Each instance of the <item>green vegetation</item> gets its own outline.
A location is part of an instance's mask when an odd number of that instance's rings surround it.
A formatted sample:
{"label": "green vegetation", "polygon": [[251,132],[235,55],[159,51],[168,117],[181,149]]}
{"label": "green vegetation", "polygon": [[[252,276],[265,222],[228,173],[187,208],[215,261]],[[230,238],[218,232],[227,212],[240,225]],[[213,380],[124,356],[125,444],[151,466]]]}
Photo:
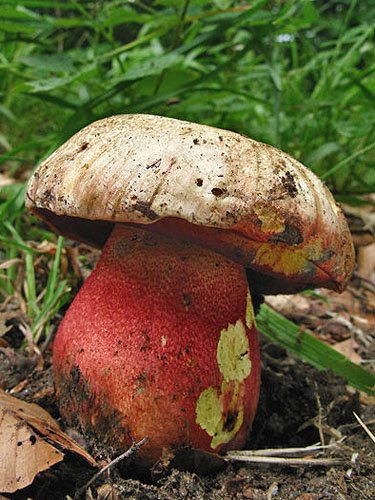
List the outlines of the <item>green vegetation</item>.
{"label": "green vegetation", "polygon": [[375,155],[375,63],[374,52],[375,11],[370,0],[272,0],[235,1],[175,0],[65,0],[3,0],[0,4],[0,170],[1,174],[0,237],[2,268],[0,272],[0,290],[5,298],[15,293],[19,279],[19,258],[23,261],[24,282],[20,289],[26,303],[25,310],[34,337],[38,338],[52,316],[69,298],[68,283],[60,278],[59,264],[61,240],[50,258],[51,276],[44,281],[45,292],[37,289],[33,264],[37,254],[26,242],[57,239],[42,227],[24,216],[23,205],[24,183],[34,165],[84,125],[102,117],[118,113],[152,113],[203,123],[233,130],[277,146],[295,156],[321,176],[340,200],[357,200],[359,195],[375,191],[375,170],[373,166]]}
{"label": "green vegetation", "polygon": [[331,369],[348,380],[353,387],[370,394],[375,395],[375,374],[367,372],[361,367],[347,359],[346,357],[309,333],[301,330],[298,326],[287,319],[269,307],[263,304],[257,318],[257,326],[259,331],[286,349],[312,365],[319,369]]}

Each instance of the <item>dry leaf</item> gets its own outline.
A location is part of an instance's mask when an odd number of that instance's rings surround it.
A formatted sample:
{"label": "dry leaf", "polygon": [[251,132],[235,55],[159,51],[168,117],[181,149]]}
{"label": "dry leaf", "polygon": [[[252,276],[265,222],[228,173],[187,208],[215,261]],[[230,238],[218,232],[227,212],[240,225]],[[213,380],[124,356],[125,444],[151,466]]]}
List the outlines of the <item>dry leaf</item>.
{"label": "dry leaf", "polygon": [[13,266],[19,264],[23,264],[24,260],[19,258],[16,258],[12,259],[6,260],[0,263],[0,269],[8,269]]}
{"label": "dry leaf", "polygon": [[265,297],[265,302],[271,307],[282,314],[291,319],[299,320],[306,317],[310,310],[311,305],[311,301],[305,296],[300,294],[292,295],[272,295]]}
{"label": "dry leaf", "polygon": [[364,392],[360,391],[359,390],[359,395],[361,404],[369,406],[370,405],[374,405],[375,407],[375,396],[372,396]]}
{"label": "dry leaf", "polygon": [[352,233],[352,237],[353,243],[356,248],[359,247],[369,245],[375,242],[375,238],[374,237],[371,233],[363,232],[359,232],[355,233]]}
{"label": "dry leaf", "polygon": [[15,180],[13,178],[6,174],[2,173],[0,173],[0,188],[1,188],[8,185],[15,184],[16,184]]}
{"label": "dry leaf", "polygon": [[13,312],[11,312],[5,311],[7,312],[0,312],[0,337],[4,335],[12,328],[12,324],[7,325],[7,323],[9,323],[13,320],[18,317],[17,313]]}
{"label": "dry leaf", "polygon": [[41,438],[27,423],[27,415],[25,415],[25,419],[19,418],[11,408],[16,406],[18,413],[22,412],[24,403],[14,405],[11,400],[8,408],[8,400],[16,399],[2,392],[0,394],[0,491],[8,493],[12,493],[19,489],[31,484],[36,474],[48,468],[62,460],[64,455],[54,447]]}
{"label": "dry leaf", "polygon": [[97,489],[97,499],[100,500],[119,500],[119,492],[112,486],[108,484],[100,485]]}
{"label": "dry leaf", "polygon": [[348,359],[357,364],[360,364],[362,359],[357,353],[355,349],[360,347],[358,343],[354,340],[354,339],[350,338],[349,339],[339,342],[331,346],[335,349],[335,350],[346,356]]}
{"label": "dry leaf", "polygon": [[341,204],[342,207],[346,215],[353,217],[361,221],[362,230],[367,231],[374,233],[375,231],[375,214],[373,205],[368,205],[360,207],[356,206],[356,207],[345,204]]}
{"label": "dry leaf", "polygon": [[54,446],[45,440],[47,439],[84,457],[93,466],[97,465],[94,459],[74,441],[62,431],[52,417],[38,405],[26,403],[11,396],[0,389],[0,492],[12,493],[31,484],[38,473],[49,468],[63,459],[64,454]]}
{"label": "dry leaf", "polygon": [[19,418],[26,420],[29,425],[35,428],[36,431],[55,443],[70,451],[77,453],[87,460],[92,466],[96,467],[98,464],[78,443],[61,430],[56,421],[51,416],[51,415],[38,405],[33,403],[32,404],[21,401],[11,396],[0,390],[0,409],[2,405],[3,397],[7,397],[7,405],[8,409],[13,411]]}
{"label": "dry leaf", "polygon": [[362,246],[358,248],[357,253],[357,264],[358,266],[357,271],[359,275],[366,278],[370,278],[375,269],[375,243],[366,246]]}

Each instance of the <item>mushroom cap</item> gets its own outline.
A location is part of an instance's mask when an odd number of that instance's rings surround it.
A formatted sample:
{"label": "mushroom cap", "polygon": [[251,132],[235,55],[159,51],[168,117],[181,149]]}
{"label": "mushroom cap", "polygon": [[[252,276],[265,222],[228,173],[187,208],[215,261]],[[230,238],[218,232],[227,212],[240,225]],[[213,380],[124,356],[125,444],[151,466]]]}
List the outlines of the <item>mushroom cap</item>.
{"label": "mushroom cap", "polygon": [[207,126],[154,115],[118,115],[94,122],[78,132],[41,164],[29,181],[26,194],[26,207],[60,234],[99,247],[103,246],[115,222],[140,225],[146,229],[193,241],[235,260],[247,268],[258,293],[291,293],[305,288],[323,286],[341,291],[349,279],[354,266],[354,252],[349,230],[342,212],[329,191],[316,175],[289,155],[277,149],[236,133]]}

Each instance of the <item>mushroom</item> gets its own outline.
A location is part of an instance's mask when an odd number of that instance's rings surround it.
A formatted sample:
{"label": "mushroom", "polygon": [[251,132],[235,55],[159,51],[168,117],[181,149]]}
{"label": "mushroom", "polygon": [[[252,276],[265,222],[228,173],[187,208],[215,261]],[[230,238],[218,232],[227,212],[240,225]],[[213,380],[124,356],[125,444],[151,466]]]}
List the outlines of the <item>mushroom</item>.
{"label": "mushroom", "polygon": [[328,190],[312,172],[290,156],[274,148],[233,132],[159,116],[143,115],[118,115],[95,122],[78,132],[40,165],[30,180],[26,194],[26,207],[58,233],[103,249],[100,260],[69,308],[59,328],[54,344],[53,369],[61,413],[68,422],[92,434],[114,453],[147,436],[149,440],[139,452],[139,460],[150,466],[167,450],[180,450],[185,447],[220,452],[243,446],[250,431],[258,399],[260,372],[259,350],[251,294],[296,292],[306,288],[320,286],[342,291],[351,275],[354,261],[351,238],[344,216]]}

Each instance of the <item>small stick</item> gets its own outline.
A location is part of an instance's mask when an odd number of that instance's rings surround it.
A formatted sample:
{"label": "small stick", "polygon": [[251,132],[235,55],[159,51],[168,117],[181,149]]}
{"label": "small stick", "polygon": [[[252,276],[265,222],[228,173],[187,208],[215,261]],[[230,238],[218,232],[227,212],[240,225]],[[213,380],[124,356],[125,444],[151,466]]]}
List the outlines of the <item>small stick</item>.
{"label": "small stick", "polygon": [[373,287],[375,288],[375,282],[368,278],[357,273],[358,272],[353,272],[353,278],[355,278],[365,282],[369,284]]}
{"label": "small stick", "polygon": [[251,450],[236,450],[228,451],[227,455],[248,456],[260,456],[264,457],[271,456],[278,456],[283,455],[304,453],[305,454],[315,451],[323,450],[332,448],[336,446],[336,443],[329,445],[319,445],[319,444],[301,448],[279,448],[273,449]]}
{"label": "small stick", "polygon": [[375,437],[374,435],[367,426],[360,418],[355,412],[353,412],[354,416],[373,442],[375,443]]}
{"label": "small stick", "polygon": [[75,498],[79,498],[80,495],[101,475],[111,467],[115,465],[124,459],[127,458],[133,454],[147,442],[149,438],[145,437],[137,444],[135,440],[131,447],[126,451],[117,457],[104,467],[97,473],[82,487],[78,489],[75,495]]}
{"label": "small stick", "polygon": [[317,388],[317,384],[315,382],[316,396],[317,403],[318,409],[318,423],[317,425],[319,433],[320,440],[323,446],[325,445],[324,435],[322,427],[322,413],[323,415],[322,408],[320,398],[320,396]]}
{"label": "small stick", "polygon": [[44,341],[42,347],[41,345],[40,351],[43,355],[45,351],[46,351],[55,331],[55,327],[53,324],[50,328],[48,333]]}
{"label": "small stick", "polygon": [[275,464],[283,466],[326,466],[339,465],[345,462],[339,459],[315,459],[293,458],[270,457],[262,456],[253,456],[239,455],[231,454],[230,456],[226,456],[225,459],[230,461],[234,460],[239,461],[254,463]]}

